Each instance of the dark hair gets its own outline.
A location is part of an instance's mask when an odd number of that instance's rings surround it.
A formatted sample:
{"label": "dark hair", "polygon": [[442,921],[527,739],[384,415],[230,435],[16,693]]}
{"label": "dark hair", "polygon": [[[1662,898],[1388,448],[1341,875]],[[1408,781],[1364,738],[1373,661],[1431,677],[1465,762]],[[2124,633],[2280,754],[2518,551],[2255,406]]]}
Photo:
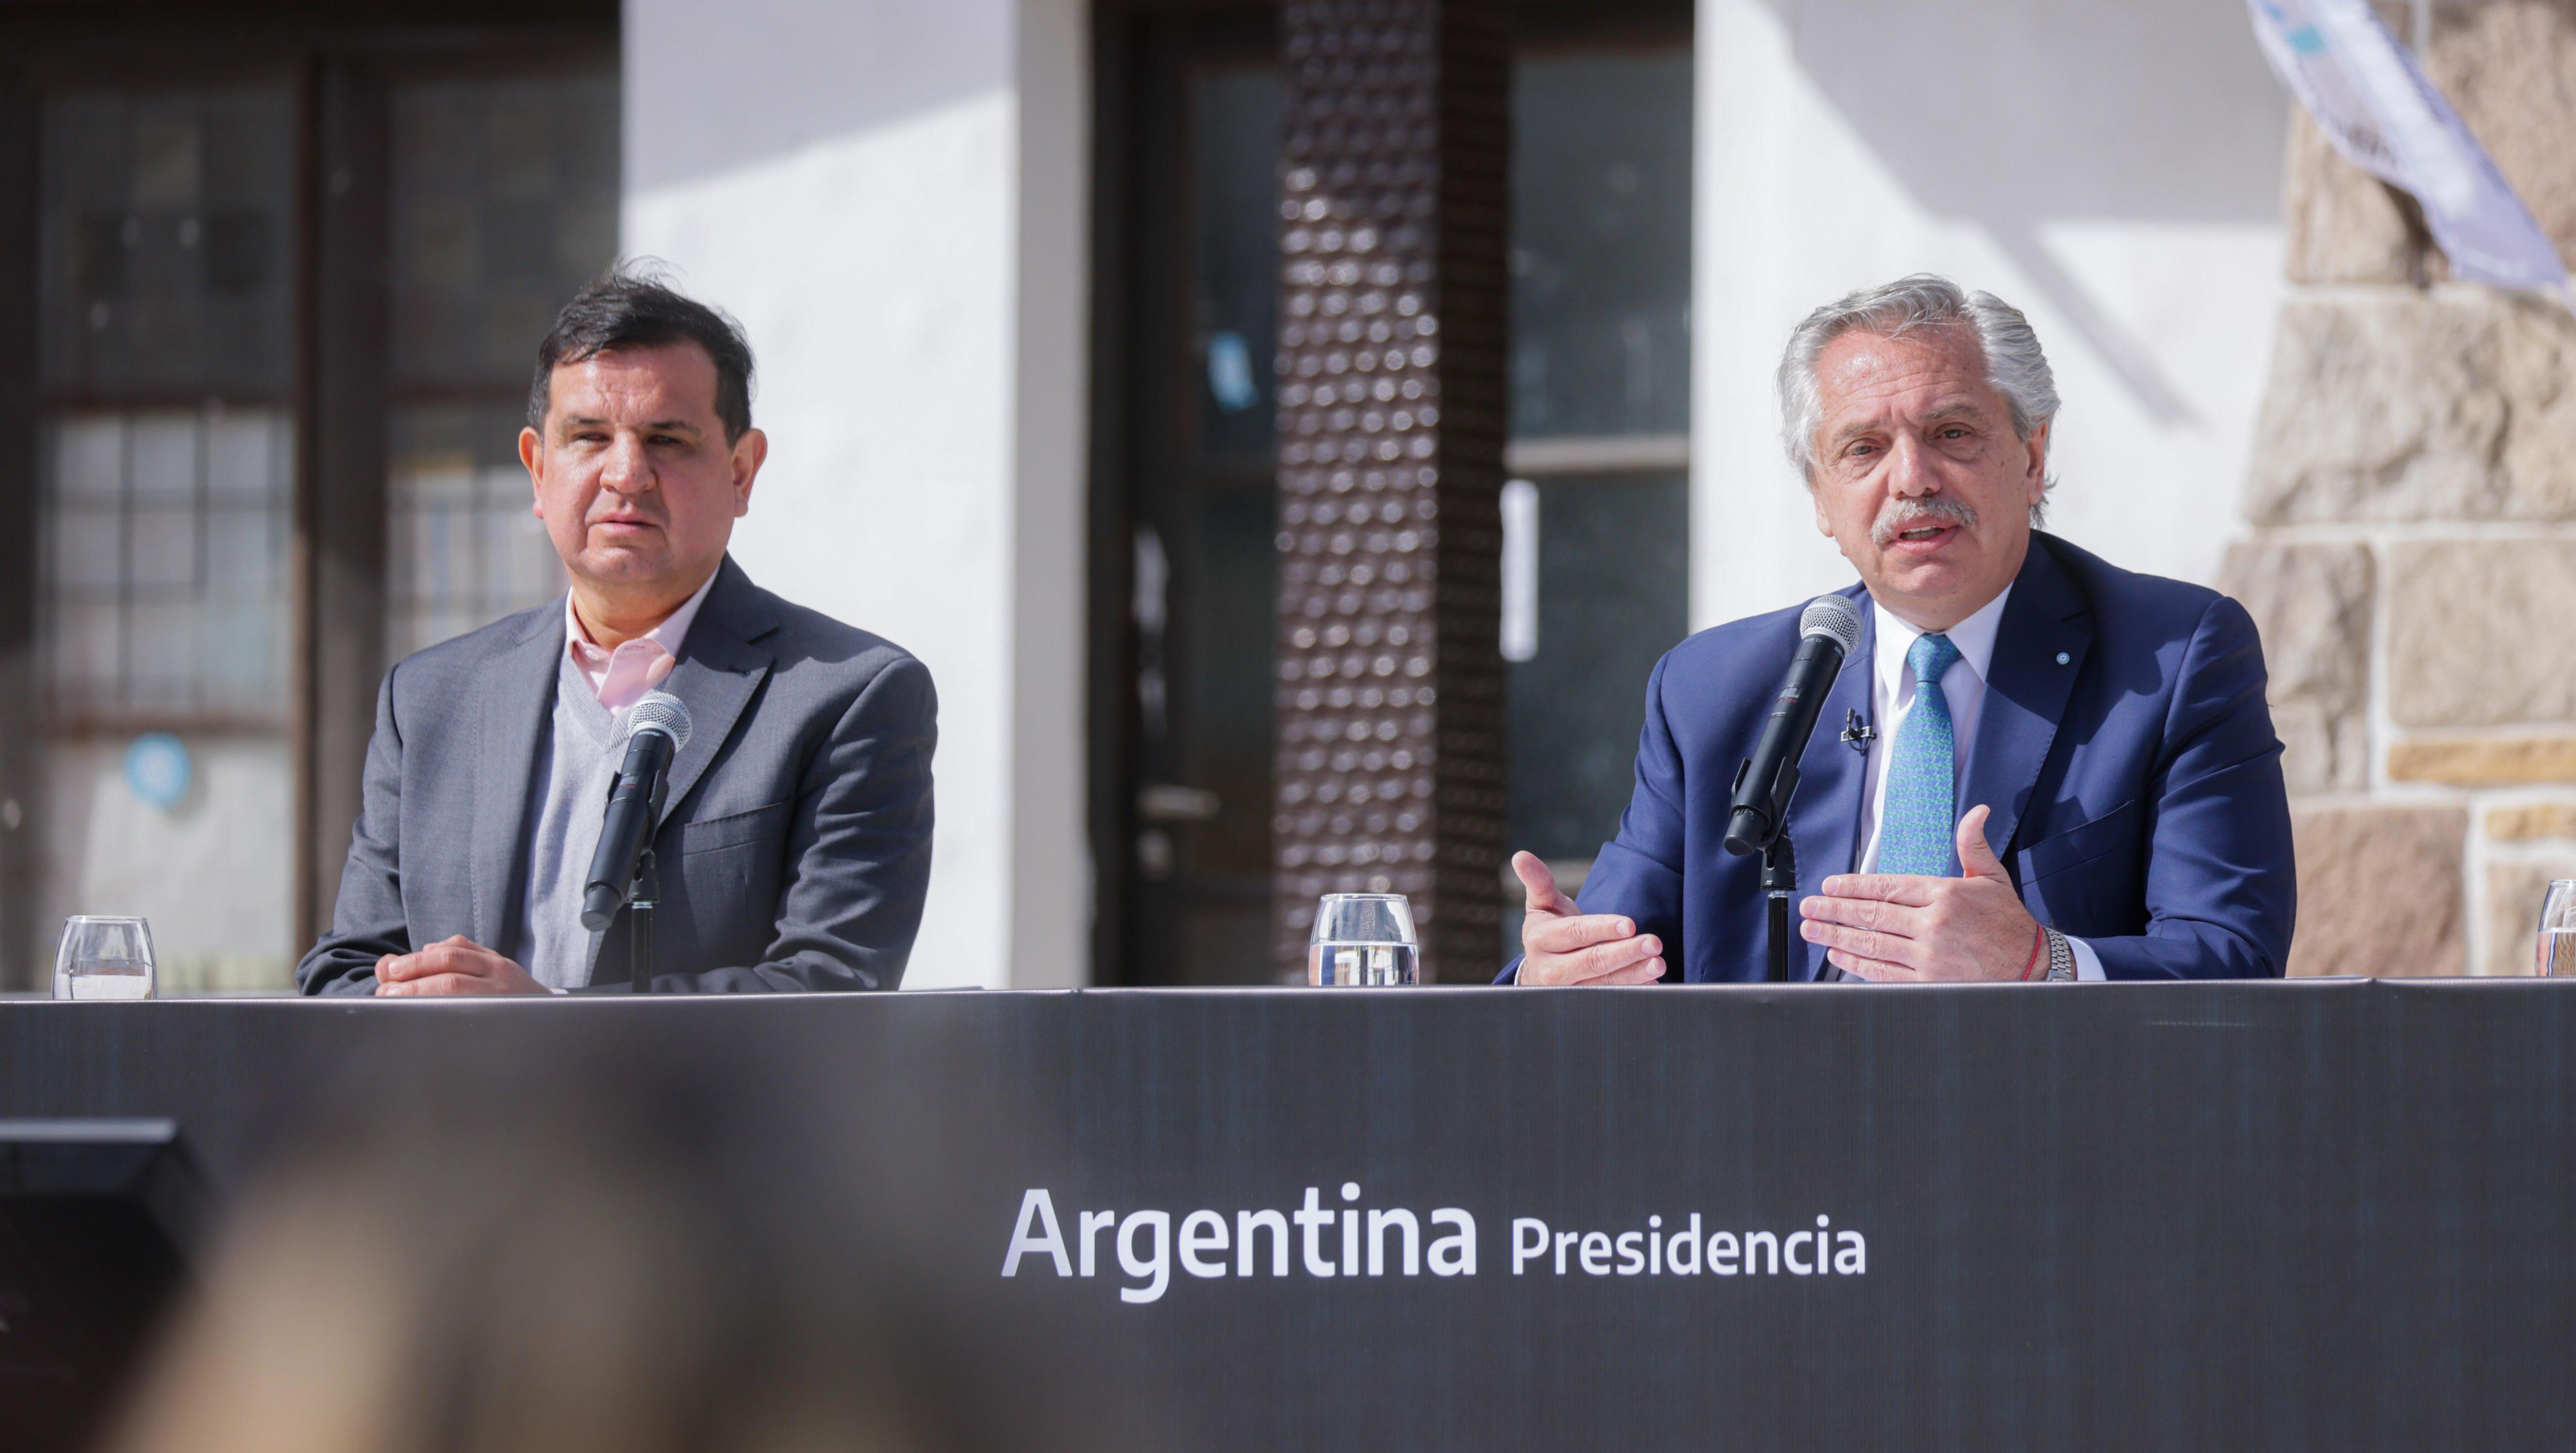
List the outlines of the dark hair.
{"label": "dark hair", "polygon": [[713,360],[717,377],[716,408],[730,445],[751,426],[750,399],[754,360],[738,323],[727,314],[682,295],[649,274],[620,265],[591,280],[562,309],[539,346],[528,406],[528,427],[542,431],[550,400],[551,373],[559,364],[583,362],[604,351],[694,342]]}

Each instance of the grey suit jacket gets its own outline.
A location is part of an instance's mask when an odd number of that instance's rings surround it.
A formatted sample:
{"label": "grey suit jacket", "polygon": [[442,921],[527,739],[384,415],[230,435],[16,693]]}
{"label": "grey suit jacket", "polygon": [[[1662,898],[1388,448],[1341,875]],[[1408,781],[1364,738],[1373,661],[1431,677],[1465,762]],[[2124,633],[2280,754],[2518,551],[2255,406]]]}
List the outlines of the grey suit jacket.
{"label": "grey suit jacket", "polygon": [[[899,647],[760,590],[728,556],[662,687],[688,705],[694,729],[674,763],[654,845],[662,894],[651,925],[648,979],[629,982],[631,914],[623,912],[599,938],[591,983],[653,993],[894,988],[899,983],[920,919],[931,859],[935,695],[927,668]],[[296,980],[305,994],[371,994],[375,961],[459,934],[505,953],[516,940],[527,895],[529,821],[566,636],[560,599],[401,660],[384,679],[365,770],[363,802],[330,931],[299,963]]]}

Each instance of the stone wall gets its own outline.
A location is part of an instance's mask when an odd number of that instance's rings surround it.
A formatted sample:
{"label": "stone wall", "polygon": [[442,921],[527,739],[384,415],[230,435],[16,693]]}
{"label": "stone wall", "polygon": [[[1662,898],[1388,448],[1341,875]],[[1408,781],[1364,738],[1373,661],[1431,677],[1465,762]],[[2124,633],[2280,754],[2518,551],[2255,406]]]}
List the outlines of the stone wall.
{"label": "stone wall", "polygon": [[[2285,191],[2289,282],[2245,502],[2246,538],[2229,552],[2224,580],[2261,624],[2296,821],[2302,899],[2293,974],[2529,974],[2542,885],[2576,874],[2576,319],[2555,302],[2454,282],[2411,201],[2341,160],[2303,114],[2293,118]],[[2426,67],[2569,258],[2576,259],[2576,0],[2436,0]],[[2412,31],[2403,5],[2383,8],[2401,38]]]}

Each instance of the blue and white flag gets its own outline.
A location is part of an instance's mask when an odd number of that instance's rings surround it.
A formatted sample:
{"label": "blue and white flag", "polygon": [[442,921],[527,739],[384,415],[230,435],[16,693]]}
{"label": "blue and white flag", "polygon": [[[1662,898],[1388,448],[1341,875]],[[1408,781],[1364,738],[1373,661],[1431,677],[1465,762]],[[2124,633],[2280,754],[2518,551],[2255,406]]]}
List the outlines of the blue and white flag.
{"label": "blue and white flag", "polygon": [[2248,0],[2258,40],[2271,66],[2345,158],[2418,199],[2433,237],[2458,277],[2510,288],[2549,290],[2574,307],[2567,270],[2552,241],[2419,65],[2364,0]]}

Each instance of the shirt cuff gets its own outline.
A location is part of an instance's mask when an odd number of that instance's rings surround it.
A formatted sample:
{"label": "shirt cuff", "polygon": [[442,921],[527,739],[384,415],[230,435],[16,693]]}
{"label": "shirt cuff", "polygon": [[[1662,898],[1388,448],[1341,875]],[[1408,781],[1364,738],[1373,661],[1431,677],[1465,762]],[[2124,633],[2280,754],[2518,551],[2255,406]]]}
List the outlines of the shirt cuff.
{"label": "shirt cuff", "polygon": [[2067,941],[2075,960],[2077,981],[2106,982],[2107,976],[2096,952],[2083,940],[2069,937]]}

